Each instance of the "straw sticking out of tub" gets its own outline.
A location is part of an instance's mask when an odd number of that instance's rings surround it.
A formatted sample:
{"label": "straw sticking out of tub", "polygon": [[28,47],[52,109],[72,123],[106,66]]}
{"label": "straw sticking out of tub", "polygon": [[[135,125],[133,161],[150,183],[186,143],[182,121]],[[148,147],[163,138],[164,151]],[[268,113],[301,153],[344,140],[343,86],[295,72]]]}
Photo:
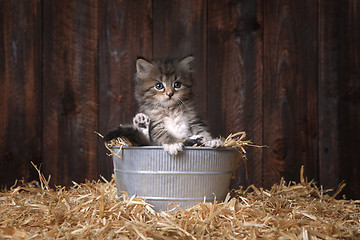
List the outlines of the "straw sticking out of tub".
{"label": "straw sticking out of tub", "polygon": [[[121,159],[121,156],[119,155],[121,151],[123,146],[132,146],[132,144],[128,139],[124,138],[122,138],[118,137],[118,138],[110,140],[109,142],[105,142],[104,144],[107,149],[108,149],[110,153],[107,153],[108,156],[113,156],[113,155]],[[114,146],[120,146],[119,150],[116,152],[112,150],[113,145]],[[101,134],[97,132],[93,132],[99,136],[99,137],[103,138],[105,137]]]}
{"label": "straw sticking out of tub", "polygon": [[[245,156],[246,152],[245,147],[268,147],[266,146],[262,146],[254,144],[251,140],[245,140],[246,136],[246,132],[242,131],[243,132],[238,132],[233,134],[229,134],[227,138],[220,138],[222,139],[224,143],[224,147],[228,147],[237,149],[241,154]],[[105,146],[110,152],[109,156],[115,155],[116,156],[120,158],[119,154],[121,150],[121,147],[118,152],[114,152],[112,149],[113,146],[132,146],[132,144],[128,139],[124,138],[116,138],[118,139],[113,139],[109,142],[105,142]],[[100,134],[101,133],[94,132],[98,135],[102,138],[104,137]],[[202,147],[200,146],[194,145],[194,147]]]}
{"label": "straw sticking out of tub", "polygon": [[235,148],[239,150],[244,154],[246,154],[246,151],[244,147],[248,146],[253,147],[268,147],[266,146],[262,146],[254,144],[253,143],[251,140],[245,140],[246,136],[246,132],[242,131],[244,132],[239,132],[232,134],[231,132],[228,137],[224,139],[224,146],[226,147],[230,147]]}

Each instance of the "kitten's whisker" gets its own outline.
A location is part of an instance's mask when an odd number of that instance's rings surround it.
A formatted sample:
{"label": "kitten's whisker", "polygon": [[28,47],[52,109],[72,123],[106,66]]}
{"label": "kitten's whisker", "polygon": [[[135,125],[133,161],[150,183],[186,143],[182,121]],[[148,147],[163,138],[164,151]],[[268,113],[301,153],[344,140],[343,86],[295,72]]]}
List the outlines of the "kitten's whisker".
{"label": "kitten's whisker", "polygon": [[189,110],[190,110],[189,106],[181,99],[177,99],[179,100],[179,106],[182,105],[183,105]]}

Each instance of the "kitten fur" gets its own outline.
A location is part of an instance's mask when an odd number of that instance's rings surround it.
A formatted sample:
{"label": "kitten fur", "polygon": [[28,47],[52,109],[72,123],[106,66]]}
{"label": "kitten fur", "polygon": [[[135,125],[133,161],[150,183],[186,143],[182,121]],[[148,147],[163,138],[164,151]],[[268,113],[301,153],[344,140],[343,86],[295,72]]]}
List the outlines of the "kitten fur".
{"label": "kitten fur", "polygon": [[[207,130],[205,124],[198,116],[194,107],[192,88],[193,84],[191,62],[195,59],[192,56],[181,59],[172,59],[148,61],[140,57],[136,63],[135,90],[135,97],[138,103],[140,112],[150,119],[147,137],[146,130],[142,132],[140,139],[147,138],[150,140],[151,145],[162,145],[166,151],[173,155],[181,151],[184,145],[201,144],[212,147],[218,147],[222,145],[221,139],[213,139]],[[109,133],[105,138],[106,141],[117,136],[124,136],[131,140],[127,134],[138,134],[138,132],[133,132],[118,129]],[[140,127],[136,126],[126,128],[137,129]],[[146,145],[142,142],[138,144]]]}
{"label": "kitten fur", "polygon": [[152,144],[150,140],[149,130],[150,120],[145,114],[139,113],[133,118],[133,125],[126,125],[122,126],[122,125],[110,132],[104,136],[104,140],[107,142],[118,137],[126,137],[133,145],[138,146],[143,146],[150,145]]}

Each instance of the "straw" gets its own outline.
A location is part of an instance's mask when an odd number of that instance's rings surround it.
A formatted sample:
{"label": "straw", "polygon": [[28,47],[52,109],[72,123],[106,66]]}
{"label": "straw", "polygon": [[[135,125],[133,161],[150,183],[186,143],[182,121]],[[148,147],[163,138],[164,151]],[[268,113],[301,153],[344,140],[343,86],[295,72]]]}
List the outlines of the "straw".
{"label": "straw", "polygon": [[[179,211],[155,212],[152,207],[141,198],[123,193],[119,200],[114,179],[109,180],[88,181],[84,183],[75,183],[69,188],[58,186],[51,188],[49,183],[36,166],[39,176],[39,182],[35,181],[27,183],[19,181],[9,190],[0,191],[0,239],[143,239],[254,239],[258,238],[267,239],[360,239],[360,200],[338,200],[328,195],[312,181],[307,182],[301,173],[300,183],[287,182],[282,179],[269,190],[250,186],[246,189],[233,190],[224,202],[201,203],[189,209],[183,209],[173,204]],[[340,185],[339,192],[344,187]]]}

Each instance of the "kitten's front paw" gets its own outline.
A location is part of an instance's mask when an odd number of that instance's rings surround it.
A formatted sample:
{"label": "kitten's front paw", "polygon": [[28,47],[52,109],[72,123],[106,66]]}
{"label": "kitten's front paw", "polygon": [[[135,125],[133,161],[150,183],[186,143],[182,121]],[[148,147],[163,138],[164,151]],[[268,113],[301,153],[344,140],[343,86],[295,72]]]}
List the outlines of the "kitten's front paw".
{"label": "kitten's front paw", "polygon": [[224,146],[224,144],[222,140],[220,139],[214,139],[207,141],[203,144],[207,147],[217,148],[220,147]]}
{"label": "kitten's front paw", "polygon": [[192,135],[192,136],[184,141],[184,145],[187,146],[195,146],[193,145],[202,146],[200,145],[204,144],[204,137],[200,135]]}
{"label": "kitten's front paw", "polygon": [[183,144],[181,143],[177,143],[173,144],[163,144],[164,150],[168,152],[168,153],[172,155],[176,155],[183,150]]}
{"label": "kitten's front paw", "polygon": [[134,126],[138,129],[145,129],[149,128],[150,120],[148,116],[142,113],[138,113],[138,115],[137,113],[133,119],[133,122]]}

